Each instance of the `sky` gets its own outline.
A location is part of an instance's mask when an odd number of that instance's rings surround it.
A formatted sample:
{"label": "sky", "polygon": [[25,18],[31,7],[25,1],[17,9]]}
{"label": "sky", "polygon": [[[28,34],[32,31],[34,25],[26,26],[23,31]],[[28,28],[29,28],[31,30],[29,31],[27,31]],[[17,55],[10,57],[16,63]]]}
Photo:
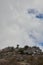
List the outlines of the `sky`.
{"label": "sky", "polygon": [[39,46],[43,51],[43,0],[0,0],[0,49],[1,49],[8,46],[14,46],[14,47],[18,44],[22,47],[26,45],[33,46]]}

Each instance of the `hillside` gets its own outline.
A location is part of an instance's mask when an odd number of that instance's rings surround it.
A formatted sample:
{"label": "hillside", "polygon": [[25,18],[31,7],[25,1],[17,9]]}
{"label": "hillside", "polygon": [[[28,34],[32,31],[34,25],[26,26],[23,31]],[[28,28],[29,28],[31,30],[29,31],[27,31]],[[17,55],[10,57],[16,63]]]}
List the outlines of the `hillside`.
{"label": "hillside", "polygon": [[1,50],[0,51],[0,65],[43,65],[43,54],[42,50],[38,47],[34,46],[34,47],[25,46],[22,48],[18,47],[20,46],[18,44],[16,48],[12,47],[7,47]]}

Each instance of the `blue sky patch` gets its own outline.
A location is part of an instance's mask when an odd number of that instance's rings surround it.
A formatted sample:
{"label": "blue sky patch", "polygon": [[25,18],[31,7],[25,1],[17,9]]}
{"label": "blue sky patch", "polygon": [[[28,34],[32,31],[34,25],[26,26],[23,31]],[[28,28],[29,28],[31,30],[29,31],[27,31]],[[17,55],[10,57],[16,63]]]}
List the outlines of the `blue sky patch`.
{"label": "blue sky patch", "polygon": [[43,42],[40,42],[39,45],[42,46],[43,46]]}
{"label": "blue sky patch", "polygon": [[39,12],[38,10],[32,9],[28,9],[28,14],[29,14],[33,15],[31,14],[35,15],[35,18],[42,19],[43,19],[43,13]]}
{"label": "blue sky patch", "polygon": [[43,14],[39,14],[35,16],[37,17],[35,18],[42,19],[43,19]]}

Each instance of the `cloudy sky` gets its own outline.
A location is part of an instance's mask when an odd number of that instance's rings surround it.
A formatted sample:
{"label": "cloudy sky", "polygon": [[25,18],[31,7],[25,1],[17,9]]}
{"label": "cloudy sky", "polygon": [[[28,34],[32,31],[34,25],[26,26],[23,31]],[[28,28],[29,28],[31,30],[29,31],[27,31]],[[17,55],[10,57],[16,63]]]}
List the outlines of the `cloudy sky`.
{"label": "cloudy sky", "polygon": [[43,51],[43,0],[0,0],[0,48],[3,48],[7,46],[17,46],[15,45],[20,44],[20,46],[29,45],[30,46],[34,46],[32,45],[36,46],[34,45],[39,46]]}

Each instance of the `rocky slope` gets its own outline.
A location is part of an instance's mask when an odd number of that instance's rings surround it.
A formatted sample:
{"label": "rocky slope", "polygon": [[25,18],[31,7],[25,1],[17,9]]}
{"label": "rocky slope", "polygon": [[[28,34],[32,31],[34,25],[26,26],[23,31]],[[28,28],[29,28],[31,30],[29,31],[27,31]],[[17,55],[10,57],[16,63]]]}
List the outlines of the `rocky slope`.
{"label": "rocky slope", "polygon": [[43,53],[39,47],[34,47],[36,46],[32,47],[24,46],[26,47],[22,48],[16,47],[17,48],[11,47],[7,47],[1,50],[0,51],[0,65],[43,65]]}

